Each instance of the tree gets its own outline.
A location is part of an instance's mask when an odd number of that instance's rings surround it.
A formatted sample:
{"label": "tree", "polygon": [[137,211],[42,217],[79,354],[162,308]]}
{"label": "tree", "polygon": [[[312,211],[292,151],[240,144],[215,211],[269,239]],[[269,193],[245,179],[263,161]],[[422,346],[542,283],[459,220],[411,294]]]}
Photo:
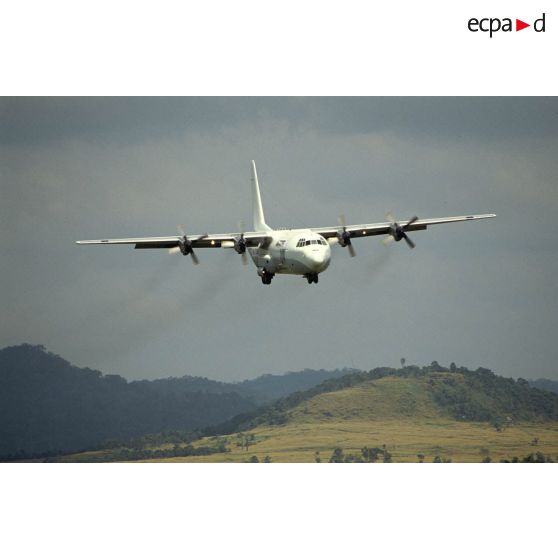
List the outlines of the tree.
{"label": "tree", "polygon": [[321,460],[320,453],[321,452],[317,451],[315,453],[315,462],[317,463],[321,463]]}
{"label": "tree", "polygon": [[266,455],[264,458],[263,462],[266,463],[271,463],[272,461],[269,455]]}
{"label": "tree", "polygon": [[259,460],[257,456],[256,455],[252,455],[250,459],[250,463],[259,463]]}
{"label": "tree", "polygon": [[431,363],[430,367],[433,371],[438,372],[443,372],[446,370],[435,360]]}
{"label": "tree", "polygon": [[552,463],[553,461],[551,457],[550,456],[546,456],[540,452],[535,452],[537,453],[532,453],[522,459],[521,462],[526,463]]}
{"label": "tree", "polygon": [[371,463],[375,463],[377,461],[380,454],[384,453],[384,450],[376,447],[373,448],[369,448],[365,446],[365,447],[361,449],[361,452],[365,462]]}
{"label": "tree", "polygon": [[425,455],[421,453],[420,452],[417,456],[418,460],[419,458],[419,463],[423,463],[425,458]]}
{"label": "tree", "polygon": [[342,448],[338,447],[336,448],[335,448],[332,455],[329,460],[330,463],[343,463],[344,461],[344,453]]}
{"label": "tree", "polygon": [[491,420],[491,426],[498,432],[502,432],[503,428],[502,422],[501,422],[499,418],[496,417]]}

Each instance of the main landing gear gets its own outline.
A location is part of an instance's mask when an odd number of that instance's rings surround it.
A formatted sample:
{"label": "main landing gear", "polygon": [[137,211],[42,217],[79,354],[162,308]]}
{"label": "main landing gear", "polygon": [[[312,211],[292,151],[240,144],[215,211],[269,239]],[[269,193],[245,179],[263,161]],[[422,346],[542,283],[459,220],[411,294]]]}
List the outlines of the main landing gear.
{"label": "main landing gear", "polygon": [[262,280],[262,284],[270,285],[273,278],[275,274],[269,272],[265,270],[263,270],[260,275]]}
{"label": "main landing gear", "polygon": [[315,283],[317,284],[318,282],[318,274],[316,273],[308,273],[310,274],[306,274],[305,276],[308,282],[308,284]]}

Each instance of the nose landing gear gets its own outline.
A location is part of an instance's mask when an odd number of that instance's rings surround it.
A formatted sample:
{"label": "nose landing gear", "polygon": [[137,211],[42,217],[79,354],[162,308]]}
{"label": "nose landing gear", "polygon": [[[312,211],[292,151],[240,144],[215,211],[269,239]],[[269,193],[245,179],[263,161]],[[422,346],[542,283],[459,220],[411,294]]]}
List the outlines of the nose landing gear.
{"label": "nose landing gear", "polygon": [[305,276],[308,282],[308,284],[315,283],[317,284],[318,282],[318,274],[316,273],[308,273],[310,274],[306,274]]}
{"label": "nose landing gear", "polygon": [[261,278],[263,284],[270,285],[273,278],[275,274],[273,273],[268,272],[268,271],[264,269],[260,272],[258,272]]}

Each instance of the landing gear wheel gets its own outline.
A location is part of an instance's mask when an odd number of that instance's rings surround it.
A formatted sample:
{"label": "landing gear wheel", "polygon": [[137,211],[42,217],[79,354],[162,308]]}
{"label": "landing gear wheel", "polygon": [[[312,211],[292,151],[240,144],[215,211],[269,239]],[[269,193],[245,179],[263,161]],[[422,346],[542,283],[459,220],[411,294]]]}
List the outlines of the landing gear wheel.
{"label": "landing gear wheel", "polygon": [[268,285],[270,285],[272,280],[274,276],[274,274],[267,272],[264,270],[261,275],[262,283]]}
{"label": "landing gear wheel", "polygon": [[308,283],[308,284],[315,283],[317,284],[318,282],[318,274],[314,273],[310,274],[307,274],[306,276]]}

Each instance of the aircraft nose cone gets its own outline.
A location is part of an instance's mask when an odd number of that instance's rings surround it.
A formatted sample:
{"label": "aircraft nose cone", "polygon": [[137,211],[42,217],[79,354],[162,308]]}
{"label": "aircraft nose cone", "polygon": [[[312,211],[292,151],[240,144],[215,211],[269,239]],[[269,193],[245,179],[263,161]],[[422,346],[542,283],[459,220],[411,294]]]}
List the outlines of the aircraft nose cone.
{"label": "aircraft nose cone", "polygon": [[317,251],[315,252],[311,252],[309,255],[310,264],[313,269],[318,272],[321,271],[327,267],[329,260],[327,253],[324,251]]}

